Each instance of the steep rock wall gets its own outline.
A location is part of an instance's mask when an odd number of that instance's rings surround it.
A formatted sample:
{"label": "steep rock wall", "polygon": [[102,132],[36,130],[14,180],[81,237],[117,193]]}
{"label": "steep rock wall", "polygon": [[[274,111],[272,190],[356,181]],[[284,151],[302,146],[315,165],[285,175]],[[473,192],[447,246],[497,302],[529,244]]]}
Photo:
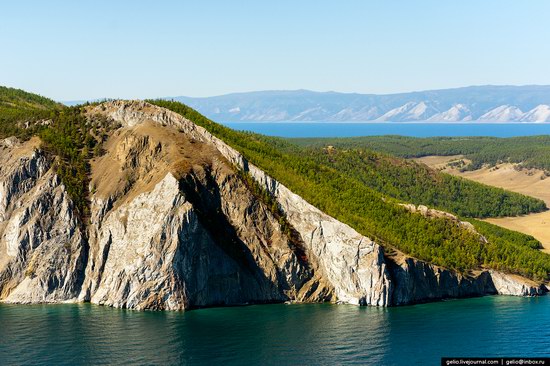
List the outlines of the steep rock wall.
{"label": "steep rock wall", "polygon": [[543,295],[548,291],[545,285],[538,284],[522,277],[491,270],[477,271],[468,275],[464,275],[453,271],[400,254],[385,258],[392,278],[391,299],[391,304],[395,306],[427,302],[445,299],[483,296],[490,295],[537,296]]}

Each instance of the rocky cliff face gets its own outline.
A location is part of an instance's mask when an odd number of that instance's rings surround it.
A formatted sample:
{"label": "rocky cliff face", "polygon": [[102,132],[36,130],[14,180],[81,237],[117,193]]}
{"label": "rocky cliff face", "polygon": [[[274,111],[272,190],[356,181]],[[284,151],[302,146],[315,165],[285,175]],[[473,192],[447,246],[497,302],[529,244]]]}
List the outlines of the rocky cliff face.
{"label": "rocky cliff face", "polygon": [[392,291],[391,304],[396,306],[433,301],[442,299],[453,298],[473,297],[487,295],[539,296],[547,292],[546,287],[518,276],[510,275],[495,271],[479,271],[465,275],[399,254],[386,257],[392,283]]}
{"label": "rocky cliff face", "polygon": [[492,276],[486,271],[474,274],[468,277],[400,254],[387,258],[393,282],[392,305],[404,305],[416,303],[425,302],[448,298],[455,298],[479,296],[486,294],[497,294],[498,292],[493,285]]}
{"label": "rocky cliff face", "polygon": [[38,149],[38,140],[32,140],[23,144],[15,139],[8,139],[0,142],[0,299],[9,302],[31,303],[38,302],[55,302],[71,300],[79,293],[82,278],[81,274],[86,258],[86,245],[75,210],[65,188],[52,168],[53,161]]}
{"label": "rocky cliff face", "polygon": [[251,193],[245,183],[231,166],[213,147],[191,139],[172,127],[158,132],[148,121],[131,127],[127,125],[116,133],[108,143],[106,155],[94,162],[92,184],[95,190],[89,234],[90,254],[81,300],[120,307],[137,308],[181,309],[215,305],[281,301],[323,301],[333,299],[333,286],[317,273],[318,265],[314,258],[302,258],[294,248],[293,239],[283,232],[277,219],[265,204]]}
{"label": "rocky cliff face", "polygon": [[[478,271],[465,275],[421,261],[407,256],[402,253],[396,251],[385,258],[393,281],[392,305],[404,305],[441,299],[479,296],[487,294],[494,294],[524,296],[535,296],[542,295],[547,292],[547,287],[524,278],[492,270]],[[471,223],[462,221],[456,216],[446,212],[428,208],[423,205],[403,204],[410,211],[424,216],[428,218],[445,218],[478,235],[481,243],[488,243],[487,239],[476,231],[475,227]]]}
{"label": "rocky cliff face", "polygon": [[[235,150],[200,127],[173,112],[142,102],[115,101],[92,108],[88,113],[105,115],[122,125],[105,143],[105,155],[92,161],[91,214],[85,230],[63,186],[52,167],[53,160],[40,151],[36,139],[23,144],[5,139],[0,149],[0,300],[15,302],[89,301],[99,304],[136,309],[166,309],[177,310],[206,306],[289,301],[302,302],[332,301],[375,306],[401,305],[450,297],[476,296],[491,293],[533,295],[542,291],[538,287],[519,278],[486,272],[466,277],[402,255],[386,256],[380,246],[351,228],[320,211],[248,162]],[[275,198],[278,208],[269,207],[238,171],[244,171]],[[287,223],[282,224],[281,210]]]}
{"label": "rocky cliff face", "polygon": [[291,225],[299,235],[298,240],[305,250],[308,262],[316,274],[328,283],[335,300],[350,303],[386,306],[390,303],[390,283],[381,248],[369,239],[359,234],[348,226],[323,213],[245,160],[241,154],[199,126],[173,112],[153,106],[143,102],[130,103],[120,101],[98,106],[92,113],[101,113],[121,123],[128,128],[153,122],[170,128],[174,128],[195,141],[214,147],[220,158],[247,172],[276,199]]}

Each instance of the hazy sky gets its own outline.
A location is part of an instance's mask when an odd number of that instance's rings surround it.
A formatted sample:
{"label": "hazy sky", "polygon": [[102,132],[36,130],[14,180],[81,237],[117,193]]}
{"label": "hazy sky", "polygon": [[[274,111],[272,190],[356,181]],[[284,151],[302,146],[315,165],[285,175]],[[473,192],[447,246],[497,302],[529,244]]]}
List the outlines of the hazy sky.
{"label": "hazy sky", "polygon": [[0,0],[0,84],[21,88],[61,100],[107,97],[136,98],[185,95],[192,96],[208,96],[240,91],[275,89],[304,89],[368,93],[384,93],[485,84],[550,84],[550,1],[546,0],[379,0],[335,1],[283,0],[107,1],[16,1]]}

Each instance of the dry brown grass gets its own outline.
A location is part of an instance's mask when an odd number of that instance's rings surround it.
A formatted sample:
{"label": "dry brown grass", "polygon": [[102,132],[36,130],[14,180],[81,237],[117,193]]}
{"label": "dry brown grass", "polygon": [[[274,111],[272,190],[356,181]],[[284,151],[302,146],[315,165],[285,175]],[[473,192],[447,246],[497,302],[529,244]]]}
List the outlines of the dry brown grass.
{"label": "dry brown grass", "polygon": [[425,157],[410,159],[422,163],[430,167],[438,170],[447,167],[447,164],[451,162],[456,161],[463,159],[463,155],[454,155],[450,156],[425,156]]}
{"label": "dry brown grass", "polygon": [[[462,172],[456,169],[447,166],[447,163],[462,158],[459,156],[427,156],[416,160],[436,169],[440,169],[445,172],[458,176],[489,185],[502,188],[534,197],[544,200],[549,208],[550,206],[550,177],[546,177],[543,171],[534,169],[518,169],[518,166],[514,164],[500,164],[495,167],[485,167],[479,170]],[[502,227],[532,235],[540,241],[544,247],[543,251],[550,253],[550,211],[545,212],[516,217],[494,218],[484,220]]]}
{"label": "dry brown grass", "polygon": [[184,176],[197,166],[204,167],[210,165],[213,158],[220,154],[212,147],[203,143],[190,140],[187,135],[171,127],[160,127],[151,121],[131,127],[123,127],[116,131],[104,145],[105,151],[104,155],[92,161],[92,177],[91,182],[95,196],[105,199],[109,197],[118,198],[117,205],[124,203],[142,193],[150,191],[170,172],[178,179]]}

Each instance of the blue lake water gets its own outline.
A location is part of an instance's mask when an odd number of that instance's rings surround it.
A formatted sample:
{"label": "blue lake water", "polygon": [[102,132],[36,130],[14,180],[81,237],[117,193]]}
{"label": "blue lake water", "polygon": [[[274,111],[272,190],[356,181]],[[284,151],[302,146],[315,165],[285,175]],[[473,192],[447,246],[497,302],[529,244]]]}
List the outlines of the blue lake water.
{"label": "blue lake water", "polygon": [[382,123],[343,123],[321,122],[317,123],[301,122],[229,122],[224,124],[234,129],[251,131],[271,136],[290,137],[341,137],[387,135],[400,135],[418,137],[449,136],[485,136],[506,137],[550,134],[550,123],[535,124],[531,123],[403,123],[390,122]]}
{"label": "blue lake water", "polygon": [[349,305],[312,304],[306,305],[263,305],[243,307],[205,309],[186,312],[138,312],[84,304],[48,305],[0,305],[0,364],[72,365],[87,364],[294,365],[372,364],[377,365],[438,365],[442,356],[550,356],[550,297],[528,298],[494,296],[490,297],[449,301],[395,308],[358,307]]}

